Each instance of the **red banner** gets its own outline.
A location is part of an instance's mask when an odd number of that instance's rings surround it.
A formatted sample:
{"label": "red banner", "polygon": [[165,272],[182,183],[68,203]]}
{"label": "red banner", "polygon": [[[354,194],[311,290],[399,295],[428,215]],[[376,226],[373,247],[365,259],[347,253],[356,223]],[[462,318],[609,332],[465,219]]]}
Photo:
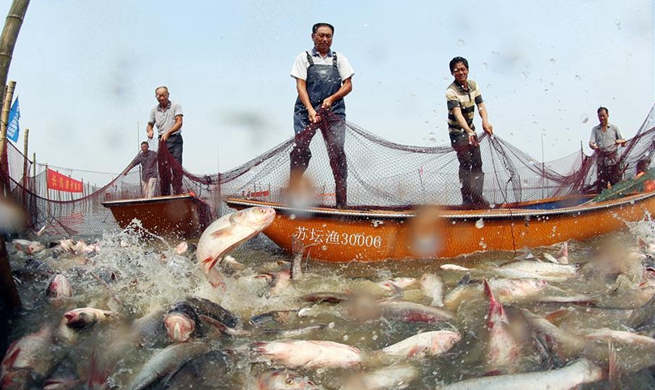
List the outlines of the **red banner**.
{"label": "red banner", "polygon": [[79,193],[83,191],[83,185],[81,181],[75,180],[69,177],[47,168],[47,188],[49,189],[62,191],[69,192],[74,192]]}

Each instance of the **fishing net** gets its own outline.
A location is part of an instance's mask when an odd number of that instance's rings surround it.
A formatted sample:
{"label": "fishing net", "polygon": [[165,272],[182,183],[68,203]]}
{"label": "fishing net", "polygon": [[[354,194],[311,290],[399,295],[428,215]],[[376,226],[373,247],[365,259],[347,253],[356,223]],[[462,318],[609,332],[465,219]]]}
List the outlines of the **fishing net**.
{"label": "fishing net", "polygon": [[[290,153],[299,142],[308,142],[311,158],[302,177],[311,189],[313,206],[335,207],[335,180],[326,143],[321,135],[324,128],[345,126],[345,143],[348,207],[355,209],[408,209],[419,205],[434,204],[455,208],[461,207],[462,199],[458,174],[459,162],[451,145],[428,147],[402,145],[388,141],[354,124],[342,121],[328,112],[321,112],[321,122],[310,125],[305,134],[316,133],[311,139],[293,137],[242,165],[223,173],[194,174],[185,170],[172,156],[166,147],[157,146],[159,166],[169,166],[173,175],[182,175],[183,192],[193,194],[207,206],[212,219],[227,211],[223,198],[235,197],[274,202],[287,202],[291,167]],[[31,228],[37,230],[46,225],[45,233],[52,235],[95,235],[118,227],[111,213],[102,205],[103,201],[142,198],[140,166],[125,174],[104,174],[105,184],[97,185],[81,178],[93,172],[76,169],[58,168],[59,173],[83,182],[83,193],[67,193],[48,189],[46,171],[53,168],[32,162],[9,142],[4,156],[6,163],[0,173],[6,186],[5,193],[27,211]],[[597,173],[596,154],[589,156],[580,151],[556,160],[545,162],[536,160],[498,135],[490,136],[484,134],[479,138],[484,174],[483,196],[492,206],[570,195],[594,193]],[[652,157],[655,146],[655,115],[652,109],[639,130],[618,152],[623,178],[634,177],[638,160]],[[186,145],[187,154],[194,145]]]}

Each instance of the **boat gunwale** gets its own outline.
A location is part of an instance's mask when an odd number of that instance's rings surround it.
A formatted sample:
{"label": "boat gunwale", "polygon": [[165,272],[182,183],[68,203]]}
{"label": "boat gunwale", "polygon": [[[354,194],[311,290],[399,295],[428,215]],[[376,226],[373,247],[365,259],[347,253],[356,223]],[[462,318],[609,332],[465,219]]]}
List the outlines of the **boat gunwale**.
{"label": "boat gunwale", "polygon": [[[535,218],[557,216],[578,213],[587,213],[616,208],[626,205],[639,202],[648,198],[655,196],[655,191],[651,192],[634,194],[620,198],[597,203],[586,202],[582,204],[554,209],[535,209],[505,208],[474,210],[462,210],[458,211],[446,210],[439,216],[443,218],[454,219],[470,219],[474,218],[497,219],[504,219],[522,217]],[[409,212],[346,210],[322,207],[293,207],[279,203],[233,197],[226,197],[224,200],[228,206],[232,205],[269,207],[287,213],[311,213],[317,216],[324,215],[330,217],[369,218],[390,219],[407,219],[416,217],[416,208]]]}
{"label": "boat gunwale", "polygon": [[104,206],[108,208],[126,206],[136,205],[153,204],[163,203],[171,201],[189,201],[187,200],[195,201],[199,199],[192,195],[188,194],[183,194],[179,195],[159,196],[158,197],[146,198],[125,199],[106,201],[100,203]]}

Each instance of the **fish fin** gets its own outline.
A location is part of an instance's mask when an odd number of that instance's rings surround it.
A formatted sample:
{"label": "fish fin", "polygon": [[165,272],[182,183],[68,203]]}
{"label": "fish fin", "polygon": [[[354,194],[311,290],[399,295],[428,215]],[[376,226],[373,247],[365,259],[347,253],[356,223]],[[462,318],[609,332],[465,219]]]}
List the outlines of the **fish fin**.
{"label": "fish fin", "polygon": [[226,287],[224,279],[221,273],[215,268],[211,268],[207,273],[207,278],[210,284],[215,288],[220,287],[224,290],[226,290]]}
{"label": "fish fin", "polygon": [[570,314],[572,312],[567,308],[562,308],[549,313],[547,313],[544,317],[545,319],[554,324],[560,320],[564,317]]}
{"label": "fish fin", "polygon": [[220,262],[221,257],[217,256],[218,257],[208,257],[205,259],[201,260],[201,264],[204,272],[208,275],[210,271],[214,268],[217,263]]}
{"label": "fish fin", "polygon": [[614,382],[617,377],[617,359],[616,350],[612,342],[608,340],[608,378],[609,382]]}
{"label": "fish fin", "polygon": [[90,389],[102,389],[106,388],[105,383],[107,379],[107,374],[98,364],[98,352],[95,348],[91,355],[90,370],[90,374],[89,378],[87,382],[87,387]]}
{"label": "fish fin", "polygon": [[472,279],[470,274],[466,274],[457,282],[457,286],[463,285],[467,285],[471,283]]}
{"label": "fish fin", "polygon": [[[2,366],[7,372],[11,368],[16,361],[21,351],[21,348],[17,348],[14,350],[9,354],[4,357],[2,361]],[[11,350],[12,346],[15,346],[12,344],[9,348],[8,350]]]}
{"label": "fish fin", "polygon": [[516,259],[527,260],[535,259],[535,257],[527,246],[523,248],[523,252],[521,256],[517,256]]}
{"label": "fish fin", "polygon": [[489,298],[490,301],[496,301],[492,290],[486,278],[483,279],[483,284],[485,293]]}
{"label": "fish fin", "polygon": [[204,321],[211,325],[221,333],[225,333],[227,326],[223,323],[211,317],[204,315],[200,314],[202,315],[199,315],[199,318]]}
{"label": "fish fin", "polygon": [[568,242],[564,242],[557,257],[558,262],[565,265],[569,264],[568,255],[569,257],[568,248]]}
{"label": "fish fin", "polygon": [[211,232],[211,236],[214,238],[218,238],[221,237],[225,235],[229,235],[233,229],[233,226],[227,226],[227,227],[219,229],[212,233]]}
{"label": "fish fin", "polygon": [[558,260],[555,257],[548,253],[544,253],[543,256],[548,262],[556,264],[560,264]]}
{"label": "fish fin", "polygon": [[417,346],[413,346],[408,352],[407,357],[410,358],[415,356],[421,353],[425,348]]}

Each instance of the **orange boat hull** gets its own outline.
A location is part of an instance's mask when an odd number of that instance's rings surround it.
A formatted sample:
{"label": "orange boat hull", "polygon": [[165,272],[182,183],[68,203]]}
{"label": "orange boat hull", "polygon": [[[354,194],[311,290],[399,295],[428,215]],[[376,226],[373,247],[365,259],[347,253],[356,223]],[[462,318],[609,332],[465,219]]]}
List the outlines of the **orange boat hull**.
{"label": "orange boat hull", "polygon": [[110,201],[102,202],[103,206],[109,208],[120,227],[124,229],[131,224],[134,219],[139,220],[142,228],[151,233],[167,237],[184,238],[191,238],[198,237],[211,221],[211,217],[208,206],[194,196],[189,194],[154,197],[150,198]]}
{"label": "orange boat hull", "polygon": [[399,212],[382,210],[378,211],[340,210],[325,208],[296,209],[277,203],[231,198],[226,201],[231,208],[241,209],[254,206],[268,206],[276,209],[277,215],[275,220],[263,233],[288,253],[292,253],[294,241],[307,247],[312,259],[331,262],[402,260],[407,259],[446,259],[481,251],[513,251],[528,247],[546,246],[574,239],[583,240],[625,228],[625,223],[638,221],[655,212],[655,193],[629,195],[617,200],[594,204],[583,204],[553,209],[515,208],[502,208],[483,210],[441,210],[434,208],[425,208]]}

